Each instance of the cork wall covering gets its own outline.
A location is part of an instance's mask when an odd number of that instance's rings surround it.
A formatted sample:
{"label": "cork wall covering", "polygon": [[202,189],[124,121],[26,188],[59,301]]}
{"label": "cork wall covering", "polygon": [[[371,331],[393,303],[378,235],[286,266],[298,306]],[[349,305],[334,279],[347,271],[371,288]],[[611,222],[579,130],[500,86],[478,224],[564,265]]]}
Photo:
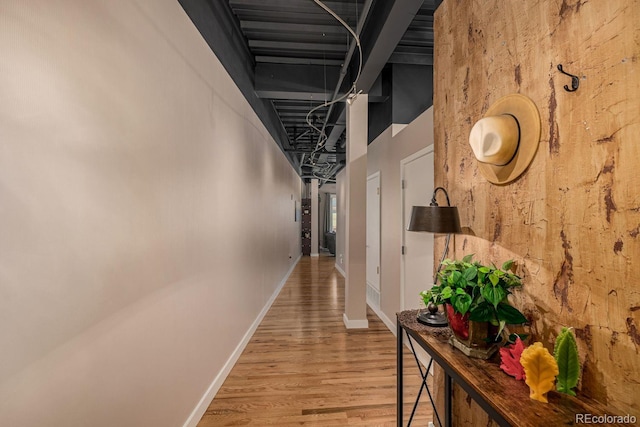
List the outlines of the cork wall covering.
{"label": "cork wall covering", "polygon": [[[460,211],[462,226],[469,226],[469,234],[456,236],[450,256],[458,258],[473,252],[480,261],[498,263],[513,258],[525,284],[515,303],[532,319],[532,334],[550,348],[562,326],[575,327],[583,369],[579,391],[620,413],[640,414],[640,206],[640,24],[640,1],[533,0],[524,2],[489,0],[445,0],[435,14],[434,100],[435,148],[436,176],[436,184],[445,186]],[[472,126],[498,98],[511,93],[521,93],[532,99],[540,111],[542,130],[537,153],[524,175],[507,185],[492,185],[481,175],[467,139]],[[569,93],[562,86],[571,84],[571,79],[557,71],[558,63],[581,78],[578,91]],[[463,409],[471,403],[458,398],[456,411],[476,423],[477,413]]]}

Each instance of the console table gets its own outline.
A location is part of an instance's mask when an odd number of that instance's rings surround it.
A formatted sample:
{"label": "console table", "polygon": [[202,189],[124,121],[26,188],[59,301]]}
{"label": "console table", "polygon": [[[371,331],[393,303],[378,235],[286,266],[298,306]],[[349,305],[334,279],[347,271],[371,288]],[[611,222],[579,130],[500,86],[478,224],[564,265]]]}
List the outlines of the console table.
{"label": "console table", "polygon": [[[444,395],[445,403],[444,414],[439,414],[446,427],[452,426],[452,383],[456,383],[489,414],[491,418],[501,426],[530,427],[576,425],[576,414],[590,414],[594,416],[609,415],[627,415],[618,413],[594,401],[582,397],[578,398],[552,391],[548,393],[548,404],[529,399],[529,388],[524,381],[517,381],[503,372],[499,367],[499,353],[487,361],[468,357],[448,344],[449,328],[433,328],[417,323],[418,310],[409,310],[397,313],[397,427],[403,427],[403,336],[409,336],[444,370]],[[423,378],[423,387],[426,387],[426,374]],[[611,423],[607,426],[624,425]]]}

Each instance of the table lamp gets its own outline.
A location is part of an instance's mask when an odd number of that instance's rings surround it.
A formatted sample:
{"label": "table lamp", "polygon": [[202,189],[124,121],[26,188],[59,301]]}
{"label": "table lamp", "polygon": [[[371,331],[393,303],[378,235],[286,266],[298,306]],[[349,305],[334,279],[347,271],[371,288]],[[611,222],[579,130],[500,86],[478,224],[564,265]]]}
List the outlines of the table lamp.
{"label": "table lamp", "polygon": [[[461,233],[460,221],[457,207],[451,206],[447,191],[442,187],[436,187],[431,198],[430,206],[413,206],[410,221],[407,231],[416,231],[438,233],[446,233],[445,247],[440,260],[437,271],[434,276],[433,285],[437,284],[437,279],[442,263],[447,255],[450,238],[452,233]],[[438,306],[433,303],[429,303],[427,307],[427,312],[421,312],[418,316],[418,321],[429,326],[436,327],[447,326],[446,314],[438,311]],[[439,206],[436,200],[436,196],[439,190],[445,194],[447,206]]]}

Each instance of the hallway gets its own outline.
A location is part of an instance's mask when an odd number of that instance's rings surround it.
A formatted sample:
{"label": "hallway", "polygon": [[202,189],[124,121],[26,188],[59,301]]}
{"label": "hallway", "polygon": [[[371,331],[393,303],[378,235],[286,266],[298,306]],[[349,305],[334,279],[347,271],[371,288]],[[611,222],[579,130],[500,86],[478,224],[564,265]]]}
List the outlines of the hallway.
{"label": "hallway", "polygon": [[[241,425],[263,426],[272,425],[282,426],[305,425],[328,426],[396,426],[396,362],[395,337],[373,312],[368,308],[369,330],[347,330],[343,324],[344,278],[334,269],[335,257],[310,258],[304,256],[295,268],[282,290],[198,425],[202,427]],[[406,402],[412,402],[419,385],[419,375],[411,354],[405,351],[405,377]],[[426,425],[431,418],[431,407],[423,400],[418,409],[420,418],[414,420],[414,425]],[[411,403],[406,404],[405,415],[411,412]]]}

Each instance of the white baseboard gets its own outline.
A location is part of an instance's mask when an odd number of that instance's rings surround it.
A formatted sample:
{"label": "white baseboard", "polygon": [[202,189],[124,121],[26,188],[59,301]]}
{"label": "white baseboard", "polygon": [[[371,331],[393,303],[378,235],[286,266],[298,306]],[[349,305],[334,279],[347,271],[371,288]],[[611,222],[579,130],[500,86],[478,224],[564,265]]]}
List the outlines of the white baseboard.
{"label": "white baseboard", "polygon": [[367,281],[366,284],[366,301],[369,306],[375,309],[380,307],[380,291],[374,285]]}
{"label": "white baseboard", "polygon": [[213,381],[192,412],[183,425],[183,427],[196,427],[202,417],[240,356],[266,314],[277,297],[297,264],[301,258],[300,254],[296,261],[292,265],[266,304],[227,361]]}
{"label": "white baseboard", "polygon": [[344,270],[340,267],[340,266],[336,261],[335,266],[336,270],[345,278],[346,278],[346,274]]}
{"label": "white baseboard", "polygon": [[[382,310],[369,304],[369,306],[374,312],[393,334],[393,335],[397,337],[397,327],[395,323],[390,319],[386,315]],[[415,348],[418,354],[418,358],[424,366],[428,365],[430,358],[427,353],[420,349],[420,347],[416,344],[414,344],[414,348]],[[404,337],[403,341],[405,345],[408,349],[412,349],[406,337]],[[433,366],[429,373],[433,376]]]}
{"label": "white baseboard", "polygon": [[397,333],[397,329],[396,325],[392,320],[388,318],[384,312],[378,307],[374,307],[373,305],[369,304],[369,306],[385,325],[396,337]]}
{"label": "white baseboard", "polygon": [[368,327],[368,321],[367,319],[357,320],[349,320],[348,316],[344,312],[343,315],[343,321],[347,329],[367,329]]}
{"label": "white baseboard", "polygon": [[310,256],[313,257],[319,257],[319,253],[311,253]]}

